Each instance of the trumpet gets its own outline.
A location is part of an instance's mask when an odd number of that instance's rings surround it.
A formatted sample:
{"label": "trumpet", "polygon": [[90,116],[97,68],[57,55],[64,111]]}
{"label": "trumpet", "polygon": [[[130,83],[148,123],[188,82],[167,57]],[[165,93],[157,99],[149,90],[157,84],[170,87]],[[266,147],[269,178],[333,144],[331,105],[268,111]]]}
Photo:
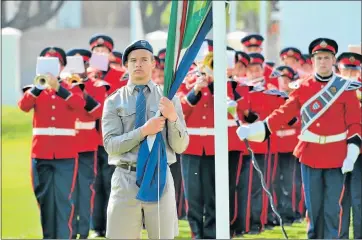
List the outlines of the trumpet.
{"label": "trumpet", "polygon": [[47,75],[39,74],[40,75],[36,75],[36,77],[34,79],[34,85],[39,89],[43,90],[49,87],[48,83],[49,77]]}
{"label": "trumpet", "polygon": [[82,78],[79,77],[79,75],[73,74],[68,77],[67,78],[68,83],[71,84],[76,83],[80,83],[82,82]]}

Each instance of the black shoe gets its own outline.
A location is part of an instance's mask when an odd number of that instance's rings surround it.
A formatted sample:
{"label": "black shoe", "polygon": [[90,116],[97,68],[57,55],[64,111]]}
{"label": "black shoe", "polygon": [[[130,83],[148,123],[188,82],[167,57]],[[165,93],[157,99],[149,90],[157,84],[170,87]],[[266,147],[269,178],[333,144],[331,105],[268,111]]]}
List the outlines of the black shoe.
{"label": "black shoe", "polygon": [[259,234],[261,232],[261,228],[258,226],[254,226],[256,225],[252,226],[251,225],[250,231],[246,234],[254,235]]}
{"label": "black shoe", "polygon": [[274,223],[273,225],[269,224],[266,224],[264,227],[265,230],[273,230],[274,228]]}
{"label": "black shoe", "polygon": [[234,237],[237,238],[242,237],[243,236],[245,232],[243,231],[235,231]]}
{"label": "black shoe", "polygon": [[294,223],[301,223],[305,220],[302,218],[298,218],[294,220]]}
{"label": "black shoe", "polygon": [[82,235],[80,235],[79,239],[87,239],[89,237],[85,235],[84,236]]}

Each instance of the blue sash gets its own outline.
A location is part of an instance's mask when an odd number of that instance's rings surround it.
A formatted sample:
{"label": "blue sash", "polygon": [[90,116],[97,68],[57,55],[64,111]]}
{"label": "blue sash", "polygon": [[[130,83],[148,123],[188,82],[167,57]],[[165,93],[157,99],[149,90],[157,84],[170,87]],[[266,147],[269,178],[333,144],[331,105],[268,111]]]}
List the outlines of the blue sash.
{"label": "blue sash", "polygon": [[345,90],[348,86],[350,81],[342,78],[338,76],[334,75],[332,79],[328,83],[328,84],[306,102],[303,105],[301,109],[302,125],[302,133],[324,113],[328,110],[328,109],[338,98]]}

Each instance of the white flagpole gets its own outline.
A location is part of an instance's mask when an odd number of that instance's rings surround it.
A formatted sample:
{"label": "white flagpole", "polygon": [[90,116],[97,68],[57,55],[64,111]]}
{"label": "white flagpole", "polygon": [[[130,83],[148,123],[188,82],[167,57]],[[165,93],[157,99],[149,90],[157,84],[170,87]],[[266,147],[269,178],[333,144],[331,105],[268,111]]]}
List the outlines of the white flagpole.
{"label": "white flagpole", "polygon": [[227,112],[227,97],[226,64],[226,18],[225,1],[212,1],[213,7],[213,36],[214,46],[213,50],[214,54],[214,103],[215,143],[215,183],[216,205],[216,239],[230,239],[229,224],[229,188],[228,165],[228,135]]}

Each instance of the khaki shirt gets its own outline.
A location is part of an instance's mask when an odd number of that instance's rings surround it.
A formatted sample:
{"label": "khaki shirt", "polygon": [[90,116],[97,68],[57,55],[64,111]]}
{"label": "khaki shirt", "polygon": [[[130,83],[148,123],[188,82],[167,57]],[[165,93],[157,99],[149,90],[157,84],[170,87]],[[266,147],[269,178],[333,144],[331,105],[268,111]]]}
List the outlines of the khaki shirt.
{"label": "khaki shirt", "polygon": [[[140,128],[135,129],[136,105],[136,100],[138,92],[135,88],[136,85],[129,81],[127,85],[121,88],[107,98],[104,105],[102,120],[102,126],[104,146],[108,155],[108,163],[111,165],[118,165],[122,162],[129,162],[134,163],[137,161],[138,153],[141,141],[143,140]],[[166,147],[167,159],[169,164],[176,162],[176,157],[175,153],[181,153],[186,150],[189,142],[189,137],[186,130],[186,126],[180,101],[178,97],[174,97],[172,101],[177,112],[178,118],[176,122],[169,122],[167,119],[165,127],[162,132]],[[156,85],[150,80],[147,85],[143,90],[146,98],[146,121],[154,116],[158,110],[159,101],[163,94],[161,87]]]}

